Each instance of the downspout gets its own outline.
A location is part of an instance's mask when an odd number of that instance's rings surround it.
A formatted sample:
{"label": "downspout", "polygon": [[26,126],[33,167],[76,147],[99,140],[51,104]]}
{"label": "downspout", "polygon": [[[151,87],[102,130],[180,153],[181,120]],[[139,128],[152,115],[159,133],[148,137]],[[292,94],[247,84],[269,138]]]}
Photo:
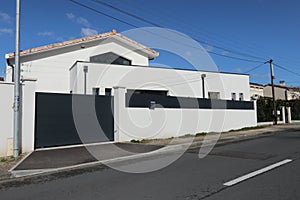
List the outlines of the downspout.
{"label": "downspout", "polygon": [[[12,78],[11,79],[13,83],[14,81],[14,67],[10,62],[8,57],[7,60],[6,59],[7,63],[7,64],[12,70]],[[6,79],[6,77],[4,78]],[[5,81],[6,81],[7,80],[5,80]]]}

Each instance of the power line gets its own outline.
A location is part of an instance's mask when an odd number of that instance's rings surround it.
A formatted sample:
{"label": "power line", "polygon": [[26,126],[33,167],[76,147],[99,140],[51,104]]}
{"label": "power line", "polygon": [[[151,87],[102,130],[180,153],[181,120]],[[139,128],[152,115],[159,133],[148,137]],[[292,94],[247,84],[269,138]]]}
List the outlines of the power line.
{"label": "power line", "polygon": [[281,69],[293,74],[297,76],[300,76],[300,74],[291,70],[287,68],[282,66],[275,63],[273,63],[274,65],[275,66]]}
{"label": "power line", "polygon": [[243,73],[248,73],[253,71],[259,68],[268,62],[263,62],[265,63],[260,64],[257,66],[256,66],[249,70]]}
{"label": "power line", "polygon": [[228,58],[242,61],[257,63],[262,63],[262,61],[247,59],[237,57],[233,56],[223,55],[225,54],[218,53],[208,50],[206,50],[206,51],[215,55]]}
{"label": "power line", "polygon": [[[168,19],[174,23],[175,22],[177,27],[179,23],[182,26],[188,27],[184,29],[186,30],[191,30],[196,33],[199,33],[199,35],[208,37],[209,39],[207,40],[210,40],[212,36],[215,39],[211,39],[223,43],[224,41],[220,40],[220,38],[224,38],[226,43],[231,42],[230,46],[235,46],[239,43],[243,48],[247,46],[250,50],[250,51],[257,55],[257,51],[258,52],[263,49],[260,49],[262,48],[257,49],[257,47],[253,48],[253,43],[252,46],[248,43],[242,42],[237,41],[236,39],[234,40],[230,37],[229,36],[225,37],[226,33],[218,34],[215,33],[207,30],[208,29],[204,30],[202,26],[201,29],[195,27],[195,24],[191,23],[188,21],[183,22],[182,20],[177,20],[175,21],[173,17],[170,17],[171,13],[164,9],[163,11],[159,10],[158,6],[154,13],[153,11],[155,11],[144,6],[144,5],[137,7],[138,5],[142,5],[134,1],[126,1],[126,4],[120,4],[125,2],[121,0],[114,0],[119,2],[116,4],[120,6],[119,7],[130,9],[135,8],[134,11],[147,12],[147,14],[152,12],[151,17],[152,19],[155,15],[156,16],[160,19],[163,17],[158,15],[160,13],[164,13],[163,18],[165,22],[167,18]],[[270,56],[267,56],[263,55],[265,61],[265,59]],[[241,46],[237,46],[239,50],[240,48],[241,50]],[[265,51],[264,55],[265,54],[270,54]]]}
{"label": "power line", "polygon": [[68,0],[80,6],[95,12],[97,13],[113,19],[120,22],[136,28],[138,28],[138,27],[130,23],[125,21],[112,16],[93,8],[85,5],[79,2],[72,0]]}
{"label": "power line", "polygon": [[[139,27],[135,25],[120,19],[112,16],[112,15],[107,14],[96,9],[90,7],[79,2],[72,0],[68,0],[80,6],[95,12],[97,13],[113,19],[125,24],[126,24],[135,28],[139,28]],[[206,51],[215,55],[224,57],[232,59],[244,61],[248,62],[252,62],[261,63],[262,61],[257,60],[253,60],[241,58],[238,57],[225,55],[208,50],[206,50]],[[162,36],[149,31],[146,31],[145,29],[145,31],[155,35],[157,35],[171,41],[179,43],[176,41],[172,40],[167,37]],[[193,48],[199,49],[203,50],[201,48],[193,46],[187,44],[181,43],[182,44],[186,45],[184,46],[189,46]],[[194,39],[195,40],[197,41],[198,40]]]}
{"label": "power line", "polygon": [[[139,20],[146,23],[150,24],[157,27],[166,28],[158,24],[141,17],[128,12],[110,4],[99,0],[93,0],[93,2],[97,3],[115,10],[122,13]],[[229,52],[235,54],[247,57],[250,57],[256,59],[263,59],[264,61],[264,58],[259,57],[243,53],[232,50],[219,46],[194,38],[193,39],[200,43],[211,46],[215,48]],[[180,36],[187,37],[184,35],[180,34]],[[179,35],[177,32],[173,32],[175,33]]]}

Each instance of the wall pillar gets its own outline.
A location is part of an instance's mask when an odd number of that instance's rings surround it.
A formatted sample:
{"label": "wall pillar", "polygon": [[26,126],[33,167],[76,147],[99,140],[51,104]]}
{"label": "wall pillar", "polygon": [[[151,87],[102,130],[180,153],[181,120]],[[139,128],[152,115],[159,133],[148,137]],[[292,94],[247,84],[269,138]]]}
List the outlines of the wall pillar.
{"label": "wall pillar", "polygon": [[286,123],[286,111],[285,113],[286,107],[282,106],[281,109],[281,114],[283,123]]}
{"label": "wall pillar", "polygon": [[122,133],[122,117],[125,107],[125,97],[126,89],[125,87],[115,86],[114,88],[113,86],[114,92],[114,138],[115,142],[121,142],[121,138],[120,137]]}
{"label": "wall pillar", "polygon": [[292,123],[291,111],[291,107],[287,107],[287,123]]}
{"label": "wall pillar", "polygon": [[255,100],[253,101],[254,107],[254,119],[255,117],[254,121],[256,124],[257,127],[258,118],[257,117],[257,100]]}
{"label": "wall pillar", "polygon": [[36,98],[35,94],[36,90],[36,80],[23,80],[23,109],[22,138],[22,152],[30,152],[34,150],[35,130],[35,102]]}

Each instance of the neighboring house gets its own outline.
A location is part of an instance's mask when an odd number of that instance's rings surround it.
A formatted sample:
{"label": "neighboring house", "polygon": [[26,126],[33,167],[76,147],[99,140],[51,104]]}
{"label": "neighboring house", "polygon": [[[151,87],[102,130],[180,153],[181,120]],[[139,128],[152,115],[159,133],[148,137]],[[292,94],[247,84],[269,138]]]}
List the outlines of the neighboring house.
{"label": "neighboring house", "polygon": [[[276,84],[274,85],[275,93],[275,99],[278,100],[291,100],[300,99],[300,95],[299,91],[296,87],[290,86],[286,86],[284,81],[281,81],[280,84]],[[272,86],[273,85],[269,84],[264,87],[264,96],[267,97],[272,97]]]}
{"label": "neighboring house", "polygon": [[255,100],[258,99],[259,99],[259,98],[264,96],[264,85],[256,83],[250,83],[250,97]]}
{"label": "neighboring house", "polygon": [[[79,97],[79,115],[88,123],[83,131],[87,135],[92,134],[98,129],[90,124],[92,115],[87,111],[97,111],[98,122],[104,126],[103,131],[108,138],[93,139],[89,138],[88,142],[99,142],[108,140],[117,142],[128,141],[132,139],[167,138],[202,132],[219,132],[257,125],[256,108],[255,104],[251,101],[249,89],[249,75],[156,67],[149,66],[149,60],[156,58],[159,53],[114,31],[106,33],[34,48],[22,51],[21,56],[23,99],[23,151],[31,151],[37,148],[77,144],[81,142],[74,125],[73,112],[75,97]],[[13,83],[14,53],[6,54],[7,61],[6,82],[0,84],[0,92],[7,100],[0,102],[0,156],[5,153],[3,149],[8,149],[12,139],[13,91]],[[88,100],[90,108],[85,109],[84,100]],[[205,77],[204,86],[201,77]]]}

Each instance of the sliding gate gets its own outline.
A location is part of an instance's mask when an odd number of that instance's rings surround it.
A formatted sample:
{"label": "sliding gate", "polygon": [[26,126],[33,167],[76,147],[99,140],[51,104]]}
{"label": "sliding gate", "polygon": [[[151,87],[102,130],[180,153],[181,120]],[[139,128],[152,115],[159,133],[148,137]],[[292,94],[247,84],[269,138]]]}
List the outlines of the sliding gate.
{"label": "sliding gate", "polygon": [[[38,93],[36,93],[36,103],[35,126],[35,148],[54,147],[58,146],[82,144],[85,143],[94,143],[114,140],[113,104],[113,96],[107,96],[76,95],[77,106],[80,106],[80,102],[91,102],[95,104],[92,110],[88,110],[79,108],[76,112],[76,115],[80,121],[80,123],[84,123],[85,128],[80,130],[80,136],[78,133],[78,126],[76,127],[73,117],[72,102],[74,99],[71,94]],[[93,125],[89,126],[90,121],[95,121],[95,111],[101,131],[95,129]]]}

